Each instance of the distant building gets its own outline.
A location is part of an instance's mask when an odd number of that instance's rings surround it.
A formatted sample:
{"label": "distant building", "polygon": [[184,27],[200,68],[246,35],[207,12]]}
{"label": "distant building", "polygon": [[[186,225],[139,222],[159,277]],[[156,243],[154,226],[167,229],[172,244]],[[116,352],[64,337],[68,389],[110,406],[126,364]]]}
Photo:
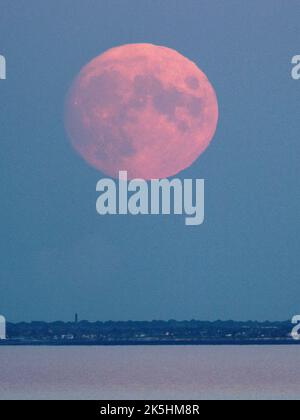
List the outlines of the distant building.
{"label": "distant building", "polygon": [[78,315],[76,312],[75,317],[75,324],[79,323],[78,322]]}
{"label": "distant building", "polygon": [[0,340],[5,340],[6,338],[6,321],[5,317],[0,315]]}

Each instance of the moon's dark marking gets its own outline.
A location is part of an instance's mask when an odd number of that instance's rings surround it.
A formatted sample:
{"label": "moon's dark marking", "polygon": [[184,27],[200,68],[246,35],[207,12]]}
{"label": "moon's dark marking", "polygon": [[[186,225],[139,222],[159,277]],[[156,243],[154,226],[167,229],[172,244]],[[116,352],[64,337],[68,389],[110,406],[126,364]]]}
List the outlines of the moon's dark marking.
{"label": "moon's dark marking", "polygon": [[188,87],[194,90],[198,89],[200,85],[200,84],[197,78],[193,76],[190,76],[186,78],[186,83]]}
{"label": "moon's dark marking", "polygon": [[[183,92],[174,87],[165,88],[159,79],[150,74],[136,76],[133,83],[133,94],[130,100],[126,103],[122,102],[122,98],[120,92],[122,77],[117,71],[105,71],[101,74],[91,79],[88,84],[81,99],[90,108],[95,108],[95,115],[102,106],[104,110],[111,105],[114,110],[114,115],[109,117],[107,121],[98,118],[97,129],[90,132],[93,141],[91,142],[96,146],[95,157],[100,160],[112,159],[112,156],[119,156],[128,157],[133,156],[136,152],[132,145],[132,143],[122,128],[127,123],[134,120],[130,115],[130,109],[144,109],[150,102],[156,111],[165,116],[170,121],[176,125],[180,132],[185,133],[189,131],[189,126],[184,120],[176,118],[176,109],[180,107],[186,109],[193,119],[201,116],[202,108],[202,100],[194,95]],[[196,77],[191,76],[186,79],[186,83],[190,88],[195,89],[199,88],[199,83]],[[113,127],[119,127],[116,131]],[[97,91],[97,96],[93,95]]]}

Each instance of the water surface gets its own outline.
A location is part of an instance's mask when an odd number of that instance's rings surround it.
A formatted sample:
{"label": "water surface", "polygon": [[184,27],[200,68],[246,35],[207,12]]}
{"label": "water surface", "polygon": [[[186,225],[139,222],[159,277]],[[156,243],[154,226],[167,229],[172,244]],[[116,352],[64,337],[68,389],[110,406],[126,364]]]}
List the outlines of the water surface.
{"label": "water surface", "polygon": [[300,364],[300,348],[296,346],[228,346],[190,346],[133,347],[0,347],[0,399],[197,399],[300,399],[300,376],[298,372]]}

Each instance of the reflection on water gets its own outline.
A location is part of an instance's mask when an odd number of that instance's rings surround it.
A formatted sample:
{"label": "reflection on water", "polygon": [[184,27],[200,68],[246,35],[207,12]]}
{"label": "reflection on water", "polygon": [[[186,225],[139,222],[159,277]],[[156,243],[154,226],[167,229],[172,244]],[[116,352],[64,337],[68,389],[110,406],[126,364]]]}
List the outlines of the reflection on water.
{"label": "reflection on water", "polygon": [[0,399],[197,399],[300,399],[300,376],[297,368],[300,364],[300,350],[299,346],[233,347],[165,347],[0,347]]}

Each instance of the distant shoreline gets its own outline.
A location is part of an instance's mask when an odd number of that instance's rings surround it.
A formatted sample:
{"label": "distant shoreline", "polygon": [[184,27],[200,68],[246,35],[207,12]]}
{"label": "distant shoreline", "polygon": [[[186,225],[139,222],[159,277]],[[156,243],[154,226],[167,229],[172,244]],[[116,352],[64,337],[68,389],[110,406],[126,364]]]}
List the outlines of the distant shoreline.
{"label": "distant shoreline", "polygon": [[0,341],[0,346],[113,346],[222,346],[226,346],[298,345],[300,341],[293,340],[292,333],[294,326],[291,322],[267,322],[262,323],[250,321],[246,322],[222,321],[210,322],[193,320],[189,321],[156,321],[148,322],[136,321],[114,322],[97,322],[79,321],[77,313],[73,322],[65,322],[59,321],[50,323],[44,322],[19,323],[17,324],[7,323],[5,341]]}
{"label": "distant shoreline", "polygon": [[14,340],[4,340],[0,341],[0,347],[11,346],[34,346],[38,347],[45,346],[60,347],[83,346],[97,346],[101,347],[116,346],[272,346],[279,345],[281,346],[300,345],[300,341],[290,339],[282,340],[265,340],[256,339],[252,340],[179,340],[153,340],[137,341],[129,340],[95,341],[73,340],[56,340],[44,341],[30,340],[26,341]]}

